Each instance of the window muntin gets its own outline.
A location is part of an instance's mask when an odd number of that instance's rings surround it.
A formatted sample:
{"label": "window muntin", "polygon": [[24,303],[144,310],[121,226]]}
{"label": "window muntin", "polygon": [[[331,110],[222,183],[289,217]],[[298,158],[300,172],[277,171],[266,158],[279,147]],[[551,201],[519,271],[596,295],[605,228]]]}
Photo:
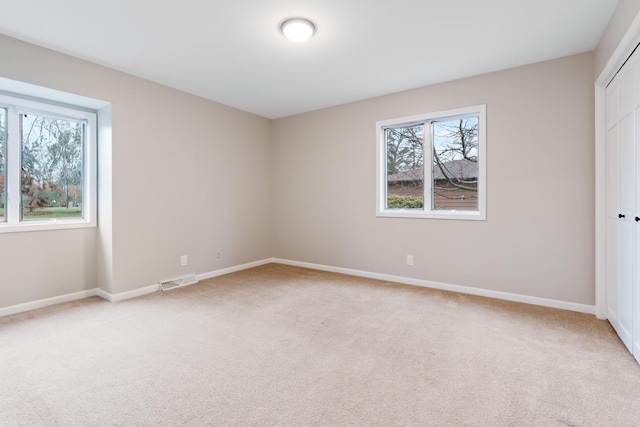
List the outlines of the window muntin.
{"label": "window muntin", "polygon": [[457,219],[486,219],[485,194],[485,114],[486,106],[480,105],[442,112],[382,121],[377,123],[378,149],[377,216]]}
{"label": "window muntin", "polygon": [[5,196],[6,196],[6,160],[7,122],[7,112],[6,108],[0,108],[0,223],[5,222],[5,216],[4,212],[6,204]]}
{"label": "window muntin", "polygon": [[4,95],[0,95],[0,112],[6,111],[4,163],[4,206],[0,220],[0,232],[28,231],[96,226],[96,114],[93,112]]}

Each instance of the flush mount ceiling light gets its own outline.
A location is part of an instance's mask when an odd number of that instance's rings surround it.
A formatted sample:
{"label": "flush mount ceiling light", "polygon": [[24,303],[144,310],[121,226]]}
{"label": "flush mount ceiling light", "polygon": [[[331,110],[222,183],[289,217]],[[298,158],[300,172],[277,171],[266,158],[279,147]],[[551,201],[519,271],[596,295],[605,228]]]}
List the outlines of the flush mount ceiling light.
{"label": "flush mount ceiling light", "polygon": [[297,43],[304,42],[311,38],[314,34],[316,29],[315,25],[309,20],[302,18],[291,18],[284,21],[280,24],[280,29],[284,36],[290,40]]}

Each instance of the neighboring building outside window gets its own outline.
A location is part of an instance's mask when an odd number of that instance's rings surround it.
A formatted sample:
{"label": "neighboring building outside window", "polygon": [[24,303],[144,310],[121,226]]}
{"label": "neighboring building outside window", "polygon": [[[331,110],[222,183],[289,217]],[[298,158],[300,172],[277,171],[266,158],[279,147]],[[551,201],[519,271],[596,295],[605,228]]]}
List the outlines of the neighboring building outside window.
{"label": "neighboring building outside window", "polygon": [[485,220],[486,214],[486,105],[481,105],[446,111],[388,120],[377,122],[377,154],[378,160],[377,199],[377,216],[423,218],[460,219]]}
{"label": "neighboring building outside window", "polygon": [[0,232],[28,231],[86,227],[96,226],[96,113],[84,109],[58,105],[36,100],[0,94]]}

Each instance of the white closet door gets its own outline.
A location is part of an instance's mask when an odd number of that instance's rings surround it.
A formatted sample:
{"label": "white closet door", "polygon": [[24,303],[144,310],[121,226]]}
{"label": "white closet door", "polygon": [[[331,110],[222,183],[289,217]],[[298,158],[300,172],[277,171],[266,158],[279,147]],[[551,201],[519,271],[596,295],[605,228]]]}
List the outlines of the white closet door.
{"label": "white closet door", "polygon": [[[635,175],[634,171],[635,157],[635,143],[634,139],[635,115],[632,111],[621,110],[623,116],[620,122],[620,199],[618,219],[617,223],[618,257],[618,319],[621,330],[619,333],[626,346],[632,351],[633,346],[634,312],[633,272],[634,268],[634,234]],[[626,90],[624,85],[621,85],[621,91]]]}
{"label": "white closet door", "polygon": [[631,67],[635,88],[633,92],[634,105],[633,103],[634,127],[635,167],[634,195],[635,199],[633,225],[633,234],[635,242],[635,251],[633,256],[634,274],[633,302],[634,312],[634,325],[632,353],[640,363],[640,51],[636,51],[629,60],[627,64]]}
{"label": "white closet door", "polygon": [[635,219],[636,207],[636,94],[635,81],[637,76],[635,63],[640,54],[635,54],[620,71],[607,90],[608,105],[607,170],[607,237],[608,254],[607,258],[608,304],[609,320],[628,349],[634,353],[637,323],[636,317],[637,297],[635,290],[636,250],[636,239],[634,235],[637,227]]}
{"label": "white closet door", "polygon": [[606,198],[607,202],[607,269],[607,318],[614,328],[619,334],[618,317],[618,274],[619,270],[618,261],[618,222],[620,191],[620,152],[619,129],[619,89],[618,82],[614,80],[607,88],[607,138],[606,142],[607,170],[606,182],[607,186]]}

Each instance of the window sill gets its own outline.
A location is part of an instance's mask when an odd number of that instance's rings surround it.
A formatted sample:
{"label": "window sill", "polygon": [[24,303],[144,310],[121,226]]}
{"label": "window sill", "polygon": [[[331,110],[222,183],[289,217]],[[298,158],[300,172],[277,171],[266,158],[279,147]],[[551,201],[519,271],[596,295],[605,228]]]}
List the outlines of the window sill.
{"label": "window sill", "polygon": [[376,212],[376,217],[399,218],[422,219],[462,220],[486,221],[486,215],[480,212],[458,211],[428,212],[421,211],[417,212],[410,210],[399,209],[395,210],[387,210]]}
{"label": "window sill", "polygon": [[93,228],[97,227],[97,223],[82,219],[83,220],[58,220],[36,221],[23,222],[18,224],[12,224],[0,223],[0,234],[5,233],[27,232],[38,231],[46,231],[63,230],[83,228]]}

